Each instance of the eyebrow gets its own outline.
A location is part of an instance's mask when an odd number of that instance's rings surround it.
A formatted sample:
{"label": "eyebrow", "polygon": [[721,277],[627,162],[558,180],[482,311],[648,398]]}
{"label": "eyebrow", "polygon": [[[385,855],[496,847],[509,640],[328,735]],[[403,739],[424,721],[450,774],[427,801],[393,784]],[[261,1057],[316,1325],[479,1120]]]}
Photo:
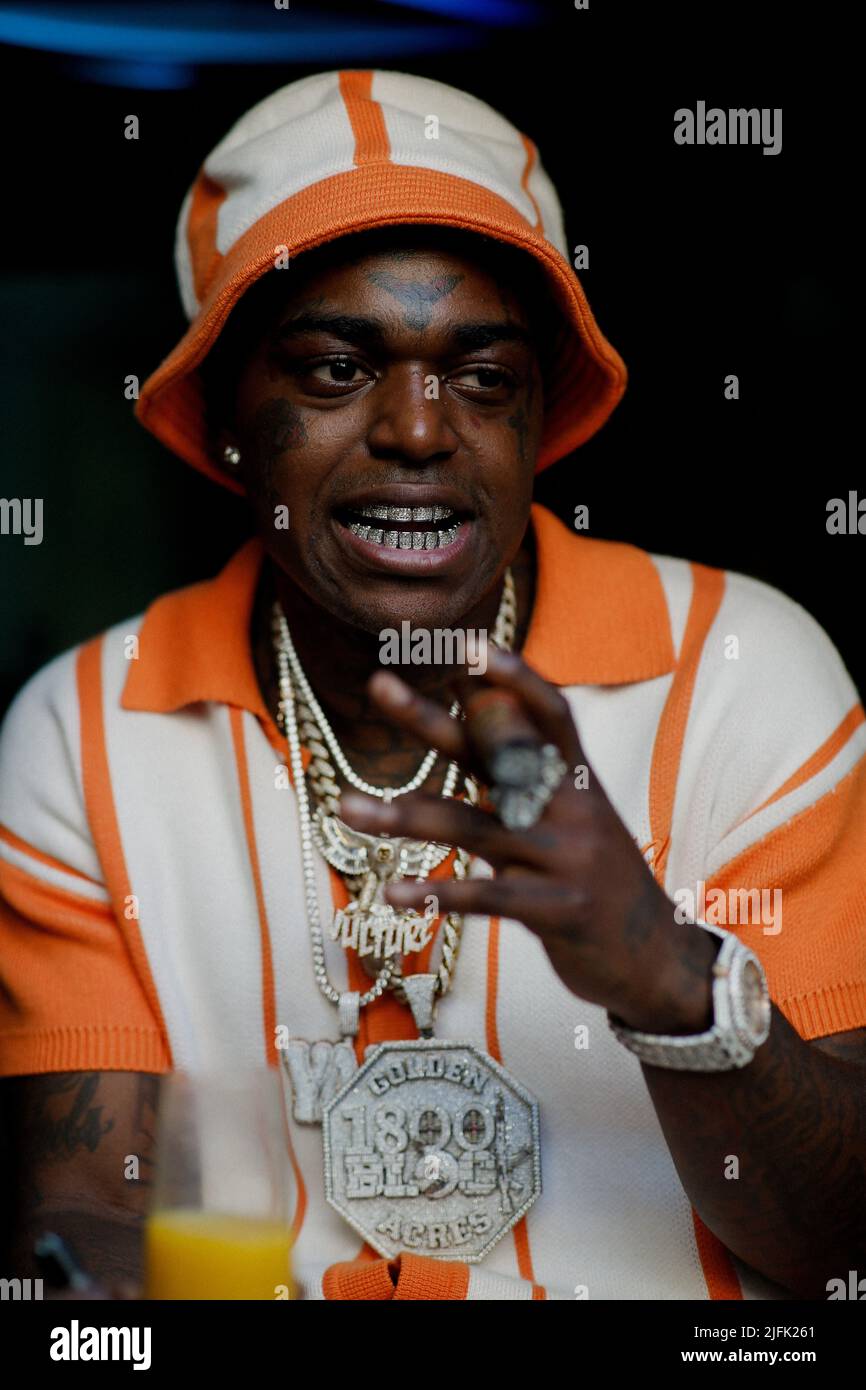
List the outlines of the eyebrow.
{"label": "eyebrow", "polygon": [[453,330],[454,339],[466,350],[481,349],[499,342],[518,342],[531,347],[533,339],[529,331],[512,320],[456,325]]}
{"label": "eyebrow", "polygon": [[382,325],[371,319],[361,316],[329,314],[323,315],[310,312],[303,312],[289,320],[278,328],[275,340],[280,341],[307,333],[327,333],[349,342],[363,343],[382,348],[385,340]]}
{"label": "eyebrow", "polygon": [[[279,342],[308,333],[327,333],[349,342],[363,344],[385,350],[385,329],[379,321],[363,316],[302,312],[279,327],[275,338]],[[450,334],[454,342],[464,351],[479,350],[501,342],[518,342],[529,346],[533,346],[533,338],[529,331],[511,319],[450,325]]]}

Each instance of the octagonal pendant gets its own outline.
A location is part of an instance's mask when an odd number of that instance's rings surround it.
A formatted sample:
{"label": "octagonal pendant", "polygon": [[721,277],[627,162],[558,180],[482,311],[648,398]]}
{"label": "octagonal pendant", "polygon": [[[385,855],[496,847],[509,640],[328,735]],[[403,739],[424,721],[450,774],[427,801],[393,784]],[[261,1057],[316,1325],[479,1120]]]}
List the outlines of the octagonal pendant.
{"label": "octagonal pendant", "polygon": [[326,1199],[375,1250],[388,1259],[405,1250],[438,1259],[478,1263],[527,1211],[541,1192],[538,1102],[498,1062],[471,1043],[425,1038],[416,1041],[388,1042],[368,1049],[364,1062],[322,1110]]}

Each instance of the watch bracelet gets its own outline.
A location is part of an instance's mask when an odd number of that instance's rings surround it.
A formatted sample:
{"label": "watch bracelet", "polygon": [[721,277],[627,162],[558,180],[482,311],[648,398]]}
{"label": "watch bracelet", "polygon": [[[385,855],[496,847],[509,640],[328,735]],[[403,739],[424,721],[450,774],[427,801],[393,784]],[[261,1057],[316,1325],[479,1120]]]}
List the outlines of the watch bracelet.
{"label": "watch bracelet", "polygon": [[[620,1043],[646,1063],[668,1069],[712,1072],[737,1069],[747,1065],[769,1034],[769,1025],[755,1046],[740,1040],[735,1021],[729,1017],[727,1030],[722,1029],[716,1019],[716,968],[728,941],[735,943],[728,950],[722,974],[729,974],[727,963],[739,948],[747,952],[764,974],[760,961],[734,934],[709,923],[699,922],[694,924],[723,940],[713,965],[713,1024],[704,1033],[687,1035],[651,1034],[632,1029],[608,1011],[609,1026]],[[735,1051],[724,1042],[725,1031],[734,1035]],[[729,1015],[734,1011],[729,997],[727,1011]],[[768,999],[764,975],[764,993]]]}

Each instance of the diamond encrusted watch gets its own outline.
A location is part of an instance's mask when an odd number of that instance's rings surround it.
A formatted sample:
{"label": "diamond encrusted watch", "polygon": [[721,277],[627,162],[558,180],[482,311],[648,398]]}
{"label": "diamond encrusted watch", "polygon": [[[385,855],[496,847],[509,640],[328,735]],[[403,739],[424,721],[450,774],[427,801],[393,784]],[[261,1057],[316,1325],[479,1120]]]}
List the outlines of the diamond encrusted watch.
{"label": "diamond encrusted watch", "polygon": [[722,943],[712,967],[713,983],[712,991],[713,1023],[710,1029],[700,1034],[680,1036],[645,1033],[630,1029],[620,1020],[608,1013],[609,1024],[617,1039],[644,1062],[661,1068],[703,1071],[723,1071],[746,1066],[770,1034],[771,1005],[765,972],[757,956],[733,934],[708,923],[700,922],[695,925],[720,937]]}

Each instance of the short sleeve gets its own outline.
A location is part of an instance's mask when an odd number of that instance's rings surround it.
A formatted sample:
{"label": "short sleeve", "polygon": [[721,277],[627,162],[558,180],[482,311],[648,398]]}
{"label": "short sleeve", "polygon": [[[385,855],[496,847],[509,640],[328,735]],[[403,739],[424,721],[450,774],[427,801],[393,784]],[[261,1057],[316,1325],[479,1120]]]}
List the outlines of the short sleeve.
{"label": "short sleeve", "polygon": [[171,1069],[169,1048],[138,978],[116,918],[87,821],[82,792],[75,650],[57,658],[33,677],[16,697],[0,729],[0,1075],[9,1076],[71,1070],[127,1070],[161,1072]]}
{"label": "short sleeve", "polygon": [[[709,818],[713,834],[706,857],[704,919],[736,932],[760,957],[767,972],[772,999],[806,1040],[866,1026],[866,721],[859,695],[833,643],[817,622],[793,600],[755,580],[733,574],[719,631],[739,637],[741,667],[718,674],[719,702],[727,714],[707,757],[715,773]],[[739,691],[735,697],[732,682],[739,676]]]}

